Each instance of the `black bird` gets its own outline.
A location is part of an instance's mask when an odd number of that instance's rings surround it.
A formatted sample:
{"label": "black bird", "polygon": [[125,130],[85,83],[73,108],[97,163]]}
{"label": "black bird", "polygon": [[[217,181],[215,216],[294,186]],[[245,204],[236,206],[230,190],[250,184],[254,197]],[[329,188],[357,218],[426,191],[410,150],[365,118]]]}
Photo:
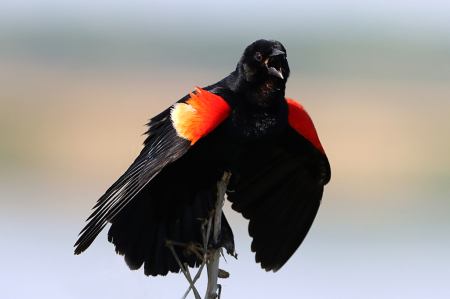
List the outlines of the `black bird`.
{"label": "black bird", "polygon": [[[249,45],[245,50],[234,71],[222,80],[203,89],[198,88],[149,121],[143,150],[126,172],[114,183],[98,201],[89,220],[76,244],[75,255],[84,252],[108,223],[112,224],[108,233],[108,240],[115,245],[116,252],[123,256],[130,269],[137,269],[144,265],[144,275],[165,275],[169,272],[179,272],[180,268],[165,244],[166,239],[185,243],[194,242],[202,243],[200,225],[214,207],[217,192],[216,185],[226,170],[232,173],[228,196],[233,208],[249,220],[249,233],[253,240],[251,248],[256,254],[256,260],[267,271],[280,269],[299,247],[312,225],[320,204],[324,187],[330,180],[330,166],[310,117],[299,103],[285,97],[285,86],[290,73],[285,47],[277,41],[261,39]],[[230,253],[234,250],[233,232],[223,215],[221,241]],[[175,248],[182,263],[187,262],[191,268],[202,263],[195,255],[184,256],[180,248]]]}

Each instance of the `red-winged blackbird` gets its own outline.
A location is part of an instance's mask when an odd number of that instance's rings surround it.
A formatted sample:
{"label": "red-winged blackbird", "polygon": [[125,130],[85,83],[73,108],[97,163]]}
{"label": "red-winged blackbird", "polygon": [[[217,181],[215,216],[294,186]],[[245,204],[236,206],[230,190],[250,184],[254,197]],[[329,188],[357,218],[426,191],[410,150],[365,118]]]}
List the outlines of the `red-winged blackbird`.
{"label": "red-winged blackbird", "polygon": [[[106,192],[97,202],[95,209],[75,246],[75,255],[87,249],[108,222],[112,223],[108,233],[108,240],[114,244],[116,252],[123,255],[130,269],[139,269],[144,263],[144,274],[149,275],[166,275],[168,271],[179,272],[180,268],[165,244],[166,239],[185,243],[194,242],[202,243],[201,224],[213,208],[216,200],[217,184],[225,170],[232,173],[228,196],[233,208],[249,220],[249,233],[253,240],[251,248],[256,254],[256,262],[260,262],[263,269],[276,271],[282,267],[301,244],[312,224],[320,204],[324,186],[329,182],[331,173],[329,163],[310,117],[299,103],[285,97],[285,85],[290,73],[285,50],[281,43],[271,40],[258,40],[246,48],[234,72],[218,82],[202,89],[198,88],[161,113],[150,120],[143,150],[131,166]],[[234,252],[233,232],[223,215],[221,241],[228,251]],[[182,263],[187,262],[190,267],[198,266],[201,262],[195,254],[185,257],[178,246],[176,250]]]}

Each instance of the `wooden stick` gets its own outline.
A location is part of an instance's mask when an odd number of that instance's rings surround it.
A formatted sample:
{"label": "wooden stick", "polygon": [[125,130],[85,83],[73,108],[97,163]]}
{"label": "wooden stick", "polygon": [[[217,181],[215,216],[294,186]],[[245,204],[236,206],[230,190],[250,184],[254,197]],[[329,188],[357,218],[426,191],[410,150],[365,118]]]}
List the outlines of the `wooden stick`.
{"label": "wooden stick", "polygon": [[[216,249],[212,250],[208,257],[207,267],[208,277],[208,282],[206,294],[204,299],[214,299],[219,297],[218,290],[218,283],[217,285],[219,270],[219,262],[220,258],[221,248]],[[215,207],[215,212],[214,225],[213,236],[214,242],[217,242],[218,238],[220,234],[221,227],[222,209],[228,184],[232,173],[225,172],[220,182],[218,182],[217,187],[218,188],[217,199]]]}
{"label": "wooden stick", "polygon": [[[208,248],[208,240],[209,240],[212,221],[212,216],[214,212],[214,209],[210,214],[209,218],[202,223],[201,228],[203,243],[203,257],[201,257],[203,261],[195,277],[194,278],[192,286],[191,283],[189,287],[182,298],[183,299],[185,299],[189,293],[192,288],[193,285],[199,279],[202,272],[207,261],[208,255],[207,246]],[[167,240],[166,239],[166,243],[172,243],[175,245],[185,246],[185,244],[183,243],[174,242]],[[185,267],[189,272],[188,267],[186,263],[185,262]],[[206,224],[207,225],[207,229],[205,231],[205,229]]]}
{"label": "wooden stick", "polygon": [[[173,245],[188,247],[188,244],[166,240],[166,246],[170,249],[182,271],[189,283],[189,287],[182,298],[185,299],[192,288],[196,299],[202,299],[194,285],[199,278],[206,263],[208,275],[208,281],[205,299],[213,299],[220,298],[221,292],[221,285],[217,284],[219,275],[219,271],[224,271],[219,269],[219,262],[222,248],[219,248],[208,250],[208,244],[211,234],[211,229],[213,229],[213,237],[214,243],[216,243],[220,234],[221,228],[222,209],[228,184],[232,173],[225,172],[221,180],[217,185],[218,190],[217,199],[215,206],[215,210],[211,211],[208,219],[204,221],[201,227],[203,242],[203,261],[193,281],[186,262],[183,267],[174,249]],[[214,214],[214,225],[212,228],[213,216]],[[205,231],[205,225],[207,225],[207,229]]]}
{"label": "wooden stick", "polygon": [[[174,249],[172,244],[167,244],[167,245],[171,251],[180,267],[181,270],[185,276],[189,283],[191,288],[193,289],[194,295],[196,299],[201,299],[201,298],[197,290],[194,285],[194,283],[191,278],[189,271],[187,268],[185,269],[181,263]],[[188,295],[186,294],[185,294],[186,296]]]}

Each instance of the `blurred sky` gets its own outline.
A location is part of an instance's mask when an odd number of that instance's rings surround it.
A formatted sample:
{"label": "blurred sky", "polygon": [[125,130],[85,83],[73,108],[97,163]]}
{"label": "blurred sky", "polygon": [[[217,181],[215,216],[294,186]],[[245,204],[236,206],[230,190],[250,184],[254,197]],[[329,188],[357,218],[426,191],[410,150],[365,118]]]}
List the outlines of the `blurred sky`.
{"label": "blurred sky", "polygon": [[[287,49],[291,72],[286,95],[302,102],[312,117],[332,166],[332,180],[326,187],[319,214],[306,240],[287,264],[275,274],[262,271],[251,253],[246,221],[226,205],[225,212],[235,232],[239,260],[229,259],[220,266],[231,273],[231,278],[222,281],[224,298],[449,298],[450,256],[449,220],[450,204],[450,1],[230,1],[224,2],[186,1],[34,1],[0,1],[0,245],[0,298],[180,298],[188,287],[183,275],[172,274],[163,278],[144,277],[142,270],[129,271],[122,258],[115,255],[104,231],[86,252],[79,256],[73,256],[73,246],[95,201],[126,169],[140,151],[146,121],[198,86],[205,86],[216,82],[233,70],[245,46],[260,38],[278,39]],[[203,296],[205,282],[200,280],[199,289]]]}

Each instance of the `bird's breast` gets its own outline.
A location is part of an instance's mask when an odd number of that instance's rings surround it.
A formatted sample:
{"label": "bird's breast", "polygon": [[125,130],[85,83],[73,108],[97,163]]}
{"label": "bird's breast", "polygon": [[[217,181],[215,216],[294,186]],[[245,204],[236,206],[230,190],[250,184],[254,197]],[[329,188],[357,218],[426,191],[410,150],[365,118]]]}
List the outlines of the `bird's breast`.
{"label": "bird's breast", "polygon": [[258,107],[254,109],[250,109],[253,107],[237,107],[231,111],[230,115],[227,120],[228,122],[227,128],[230,135],[242,140],[246,141],[270,139],[279,135],[280,135],[288,123],[288,108],[284,100],[284,103],[280,103],[280,105],[268,107]]}

